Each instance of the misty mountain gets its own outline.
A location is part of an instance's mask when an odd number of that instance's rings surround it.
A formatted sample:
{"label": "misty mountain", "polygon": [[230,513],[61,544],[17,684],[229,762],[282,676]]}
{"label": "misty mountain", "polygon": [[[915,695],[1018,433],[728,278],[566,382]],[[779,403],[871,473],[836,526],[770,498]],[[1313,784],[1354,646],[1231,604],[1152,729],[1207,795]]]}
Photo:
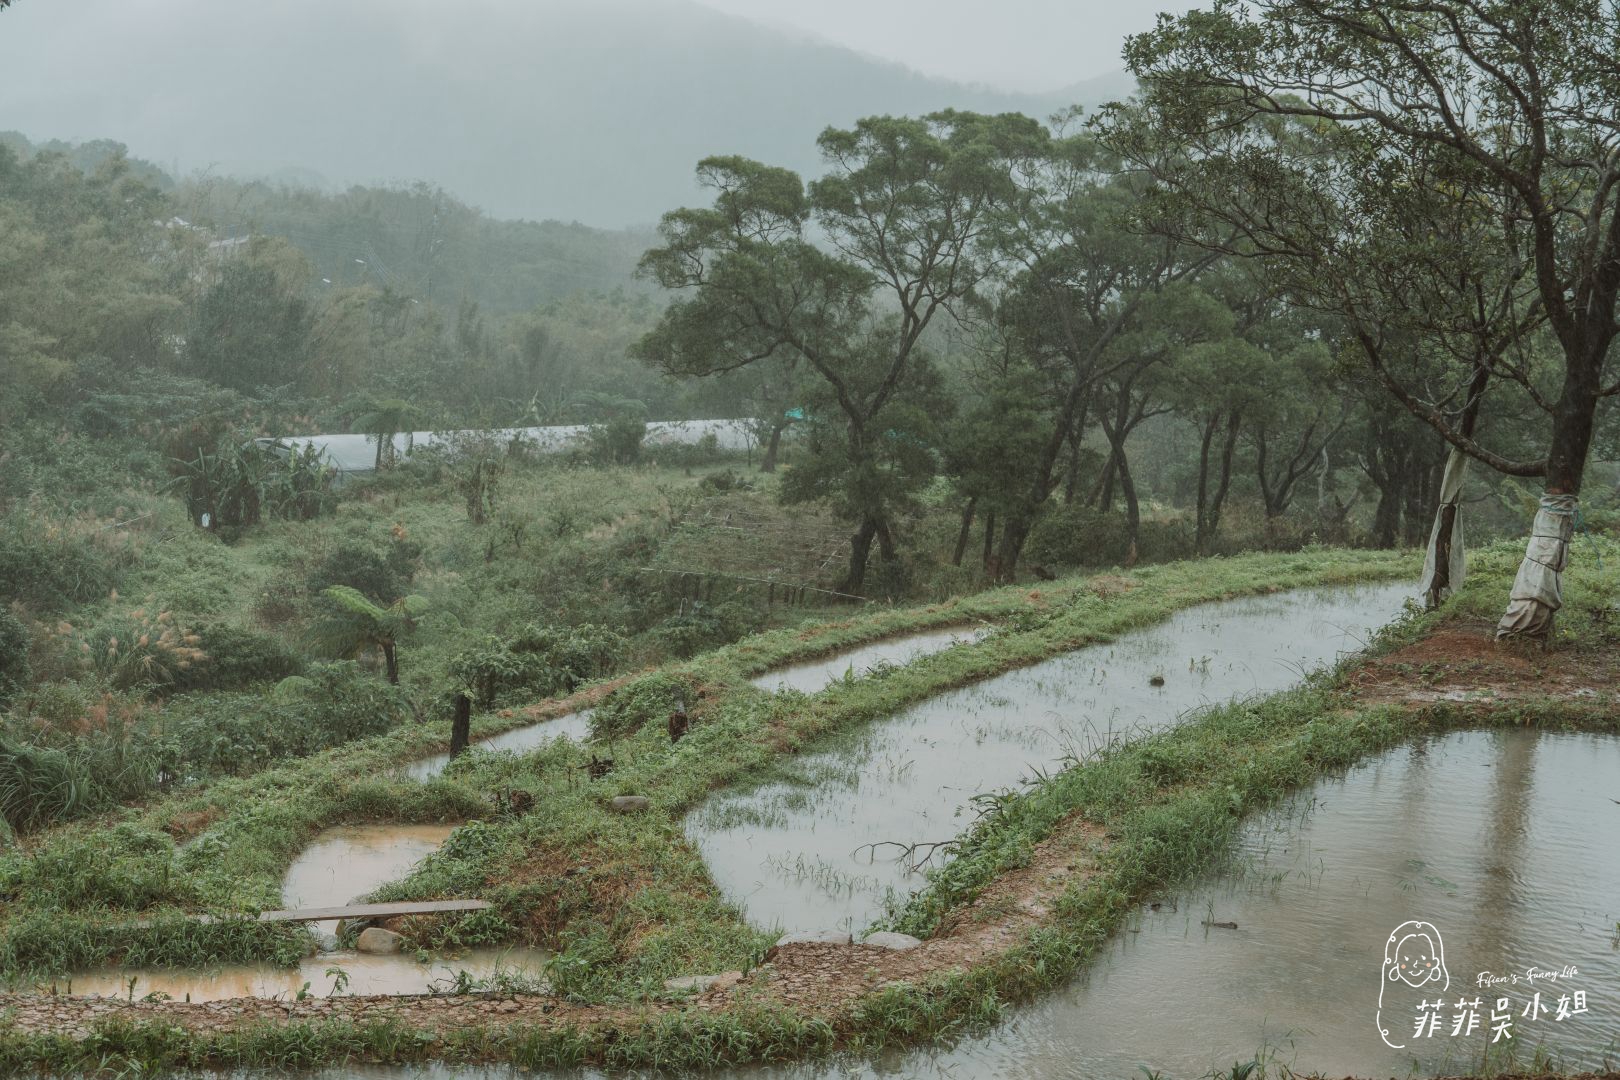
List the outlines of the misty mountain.
{"label": "misty mountain", "polygon": [[713,153],[739,153],[813,174],[818,169],[813,139],[822,128],[875,113],[917,114],[945,107],[1046,115],[1077,100],[1092,105],[1130,92],[1123,72],[1045,96],[1017,95],[935,79],[848,49],[717,12],[686,0],[469,0],[455,5],[418,0],[295,0],[274,4],[222,4],[208,0],[55,0],[18,5],[0,16],[0,69],[7,72],[0,124],[36,138],[115,139],[165,167],[327,184],[430,181],[497,216],[573,220],[610,227],[654,222],[663,211],[701,198],[691,178],[696,160]]}

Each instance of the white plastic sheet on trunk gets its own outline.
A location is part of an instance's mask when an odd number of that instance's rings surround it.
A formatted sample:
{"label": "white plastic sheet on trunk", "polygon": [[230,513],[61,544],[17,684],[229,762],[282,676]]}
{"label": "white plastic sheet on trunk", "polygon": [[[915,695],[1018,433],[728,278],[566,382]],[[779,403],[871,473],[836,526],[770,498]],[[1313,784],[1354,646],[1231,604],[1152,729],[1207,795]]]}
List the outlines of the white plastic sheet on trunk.
{"label": "white plastic sheet on trunk", "polygon": [[1566,566],[1578,505],[1578,497],[1570,494],[1543,494],[1525,555],[1514,583],[1509,606],[1499,624],[1496,636],[1500,638],[1517,636],[1544,637],[1551,632],[1554,616],[1561,607],[1561,572]]}
{"label": "white plastic sheet on trunk", "polygon": [[[1469,458],[1461,450],[1453,449],[1448,457],[1441,482],[1440,499],[1428,544],[1419,595],[1432,598],[1436,604],[1450,596],[1463,584],[1466,568],[1462,523],[1460,512],[1460,498]],[[1445,556],[1446,582],[1435,592],[1436,573],[1440,557],[1439,546],[1446,507],[1453,507],[1449,549]]]}

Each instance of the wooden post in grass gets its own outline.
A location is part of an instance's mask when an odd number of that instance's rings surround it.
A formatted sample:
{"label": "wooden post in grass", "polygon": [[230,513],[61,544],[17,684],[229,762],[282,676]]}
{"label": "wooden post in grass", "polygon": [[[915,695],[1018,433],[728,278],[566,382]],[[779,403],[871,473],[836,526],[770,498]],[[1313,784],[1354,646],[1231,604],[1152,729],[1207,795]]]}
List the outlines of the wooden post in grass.
{"label": "wooden post in grass", "polygon": [[470,737],[471,698],[466,692],[460,692],[456,695],[455,702],[450,750],[450,757],[453,759],[467,749]]}

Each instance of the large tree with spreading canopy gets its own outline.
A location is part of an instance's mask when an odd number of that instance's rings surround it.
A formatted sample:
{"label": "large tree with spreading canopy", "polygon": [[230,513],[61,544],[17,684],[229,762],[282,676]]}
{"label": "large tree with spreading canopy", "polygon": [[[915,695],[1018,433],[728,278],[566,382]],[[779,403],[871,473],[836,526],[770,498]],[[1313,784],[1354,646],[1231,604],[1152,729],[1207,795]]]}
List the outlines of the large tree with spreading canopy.
{"label": "large tree with spreading canopy", "polygon": [[[1559,585],[1599,405],[1620,391],[1608,364],[1620,291],[1620,11],[1598,0],[1217,0],[1212,9],[1161,20],[1156,29],[1129,41],[1126,58],[1144,84],[1149,124],[1121,111],[1110,135],[1124,155],[1146,161],[1157,140],[1171,140],[1186,151],[1162,174],[1170,219],[1188,223],[1190,207],[1241,233],[1246,253],[1264,260],[1300,300],[1345,318],[1371,371],[1405,407],[1436,429],[1456,451],[1510,475],[1544,477],[1546,493],[1500,634],[1547,635],[1560,602]],[[1475,439],[1478,397],[1493,383],[1527,394],[1547,415],[1544,457],[1510,458]],[[1538,351],[1532,344],[1542,322],[1554,348]]]}
{"label": "large tree with spreading canopy", "polygon": [[634,351],[667,374],[710,376],[770,361],[790,361],[821,383],[825,427],[835,418],[843,437],[825,449],[840,460],[818,462],[824,481],[814,493],[835,495],[835,504],[854,526],[849,569],[840,588],[860,592],[874,540],[885,560],[895,555],[894,502],[917,471],[906,466],[916,435],[904,391],[926,381],[925,335],[934,322],[972,294],[994,269],[979,242],[993,208],[1013,195],[1012,169],[1045,134],[1037,122],[1017,115],[992,116],[947,111],[921,118],[869,117],[847,130],[829,128],[817,141],[828,172],[806,186],[796,173],[737,157],[708,158],[698,166],[699,181],[716,194],[712,207],[671,211],[659,226],[664,244],[645,253],[640,272],[680,295]]}

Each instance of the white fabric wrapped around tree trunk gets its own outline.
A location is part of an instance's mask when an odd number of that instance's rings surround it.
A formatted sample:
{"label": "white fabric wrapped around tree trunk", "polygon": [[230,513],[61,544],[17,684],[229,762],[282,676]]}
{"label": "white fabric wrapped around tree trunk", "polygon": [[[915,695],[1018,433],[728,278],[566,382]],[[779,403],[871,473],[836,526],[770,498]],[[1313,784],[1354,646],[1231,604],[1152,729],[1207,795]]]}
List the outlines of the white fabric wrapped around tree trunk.
{"label": "white fabric wrapped around tree trunk", "polygon": [[1566,565],[1578,507],[1578,496],[1569,494],[1543,494],[1535,519],[1526,553],[1514,583],[1509,606],[1499,624],[1496,636],[1500,638],[1517,636],[1544,637],[1550,634],[1555,614],[1561,607],[1561,573]]}
{"label": "white fabric wrapped around tree trunk", "polygon": [[[1431,606],[1437,606],[1462,586],[1466,570],[1462,523],[1460,515],[1460,498],[1469,458],[1460,450],[1452,448],[1446,463],[1441,483],[1440,498],[1427,548],[1420,593],[1428,599]],[[1448,551],[1443,556],[1439,550],[1447,507],[1452,509]],[[1444,583],[1436,587],[1437,573],[1443,557],[1445,570]]]}

